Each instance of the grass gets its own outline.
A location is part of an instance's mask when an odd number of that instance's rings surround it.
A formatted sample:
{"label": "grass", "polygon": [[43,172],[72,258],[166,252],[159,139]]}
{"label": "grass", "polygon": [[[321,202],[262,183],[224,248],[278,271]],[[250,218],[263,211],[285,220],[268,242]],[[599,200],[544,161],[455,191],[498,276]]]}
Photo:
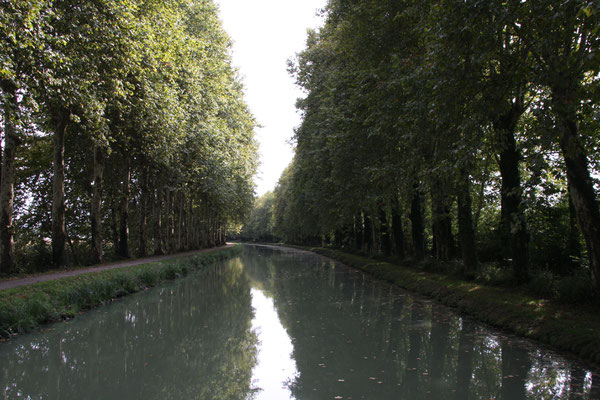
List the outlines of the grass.
{"label": "grass", "polygon": [[305,248],[304,249],[323,255],[370,274],[377,278],[388,281],[412,292],[424,295],[468,314],[484,322],[524,337],[542,342],[563,351],[569,352],[584,360],[600,365],[600,318],[595,304],[580,304],[576,306],[552,299],[545,299],[529,288],[501,287],[487,285],[480,282],[462,280],[458,277],[386,262],[327,248]]}
{"label": "grass", "polygon": [[113,299],[154,286],[162,281],[171,280],[215,262],[234,256],[241,251],[241,246],[237,245],[225,249],[162,261],[103,271],[38,283],[0,291],[0,337],[8,337],[31,331],[40,325],[74,317],[78,313],[105,303]]}

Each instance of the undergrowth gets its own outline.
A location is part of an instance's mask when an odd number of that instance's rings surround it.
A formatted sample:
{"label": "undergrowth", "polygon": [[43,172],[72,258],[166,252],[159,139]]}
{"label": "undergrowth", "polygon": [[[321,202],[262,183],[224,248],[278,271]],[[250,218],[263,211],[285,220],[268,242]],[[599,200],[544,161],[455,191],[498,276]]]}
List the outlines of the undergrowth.
{"label": "undergrowth", "polygon": [[116,298],[154,286],[162,281],[174,279],[217,261],[232,257],[241,251],[241,246],[238,245],[230,248],[157,262],[97,272],[66,278],[38,283],[0,291],[0,337],[7,337],[30,331],[42,324],[73,317],[79,312],[102,304]]}
{"label": "undergrowth", "polygon": [[[328,247],[315,247],[311,250],[318,252],[329,252],[337,257],[344,257],[350,260],[354,255],[358,259],[365,258],[369,259],[418,270],[445,275],[457,279],[474,282],[488,286],[504,288],[517,288],[531,295],[548,300],[554,300],[564,304],[600,305],[600,297],[595,293],[592,283],[589,267],[584,266],[571,272],[567,275],[559,275],[546,269],[532,270],[530,274],[530,280],[526,283],[519,283],[515,281],[512,270],[509,265],[504,265],[498,262],[482,262],[475,276],[466,276],[461,261],[442,261],[429,257],[419,261],[386,257],[382,255],[370,255],[362,252]],[[284,245],[289,247],[308,248],[301,246],[294,246]],[[363,265],[365,261],[359,261],[359,264]]]}

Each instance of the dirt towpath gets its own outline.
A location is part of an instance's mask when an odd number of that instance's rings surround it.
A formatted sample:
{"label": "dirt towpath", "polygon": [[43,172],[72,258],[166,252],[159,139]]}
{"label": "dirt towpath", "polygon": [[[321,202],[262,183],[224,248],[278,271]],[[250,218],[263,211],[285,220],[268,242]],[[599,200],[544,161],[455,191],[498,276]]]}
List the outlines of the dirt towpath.
{"label": "dirt towpath", "polygon": [[170,259],[174,258],[190,256],[198,253],[209,252],[234,246],[228,243],[224,246],[187,252],[160,256],[155,256],[100,265],[91,267],[72,270],[49,273],[31,276],[24,278],[0,281],[0,290],[3,290],[36,283],[46,281],[58,279],[80,275],[88,273],[132,266]]}

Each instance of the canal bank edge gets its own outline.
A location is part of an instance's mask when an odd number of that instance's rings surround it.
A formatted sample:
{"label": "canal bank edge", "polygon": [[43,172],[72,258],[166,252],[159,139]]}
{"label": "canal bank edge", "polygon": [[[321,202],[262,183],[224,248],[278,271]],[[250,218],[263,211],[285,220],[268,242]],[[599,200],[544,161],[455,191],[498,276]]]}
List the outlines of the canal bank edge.
{"label": "canal bank edge", "polygon": [[166,280],[172,280],[215,262],[233,257],[241,252],[242,245],[233,246],[183,257],[179,257],[116,269],[107,270],[42,282],[0,291],[0,337],[7,338],[30,331],[44,324],[72,318],[78,313],[95,307],[117,298],[146,289]]}
{"label": "canal bank edge", "polygon": [[375,277],[392,283],[409,291],[427,296],[447,305],[455,308],[481,321],[524,337],[532,339],[570,353],[584,360],[600,366],[600,316],[589,307],[577,305],[559,304],[555,302],[534,297],[514,289],[487,286],[405,266],[383,262],[333,249],[317,247],[287,246],[310,251],[341,262],[351,267],[359,269]]}

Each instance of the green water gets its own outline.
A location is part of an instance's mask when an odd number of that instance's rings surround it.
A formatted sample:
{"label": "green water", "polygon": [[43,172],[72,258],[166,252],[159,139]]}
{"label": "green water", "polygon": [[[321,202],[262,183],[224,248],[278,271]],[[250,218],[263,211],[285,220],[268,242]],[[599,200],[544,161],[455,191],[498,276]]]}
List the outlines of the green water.
{"label": "green water", "polygon": [[240,257],[218,264],[205,271],[120,300],[82,315],[71,321],[53,325],[44,331],[0,343],[0,399],[272,399],[511,399],[600,399],[600,376],[592,369],[528,342],[478,324],[436,303],[418,298],[335,263],[307,253],[260,248],[246,248]]}

